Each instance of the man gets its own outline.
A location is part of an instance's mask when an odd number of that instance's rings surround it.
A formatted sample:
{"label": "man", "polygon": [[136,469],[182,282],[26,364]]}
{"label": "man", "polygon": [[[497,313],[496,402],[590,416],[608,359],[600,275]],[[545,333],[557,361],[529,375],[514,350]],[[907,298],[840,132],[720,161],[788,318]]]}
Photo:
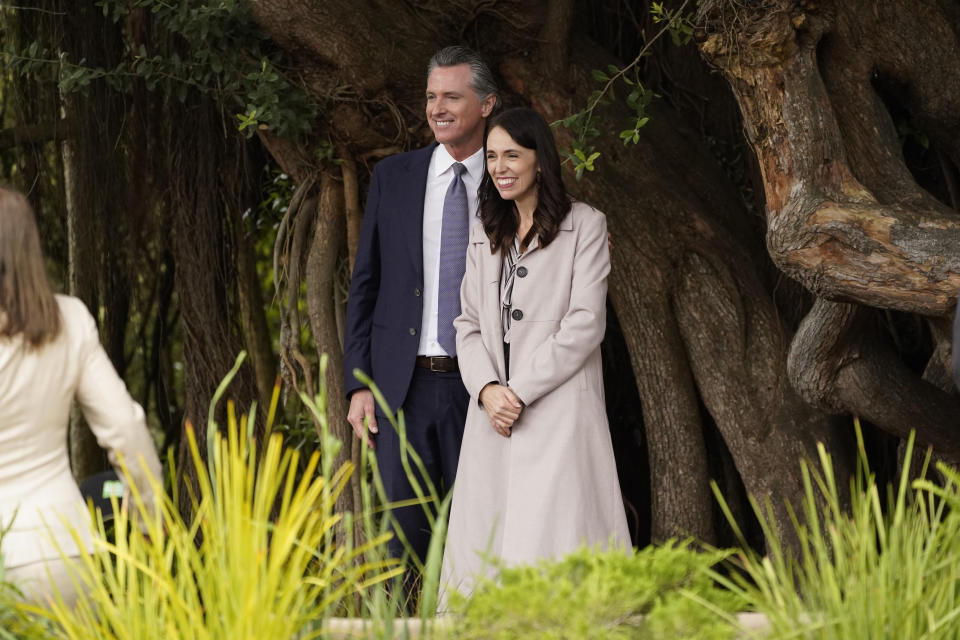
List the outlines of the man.
{"label": "man", "polygon": [[[485,168],[482,150],[485,122],[497,103],[497,89],[489,69],[476,53],[462,47],[449,47],[435,53],[428,66],[425,115],[437,141],[426,148],[386,158],[377,165],[372,176],[348,301],[344,341],[345,390],[350,400],[348,419],[357,436],[375,448],[379,468],[389,502],[416,498],[402,464],[399,436],[375,406],[372,393],[352,374],[356,367],[372,377],[392,409],[403,408],[408,442],[419,455],[434,486],[440,494],[454,482],[469,398],[459,375],[452,321],[460,312],[459,288],[465,267],[466,248],[470,225],[477,224],[477,190]],[[392,514],[414,553],[424,561],[432,532],[422,505],[395,508]],[[391,552],[399,557],[405,548],[397,535],[390,543]],[[368,419],[370,435],[364,430]]]}

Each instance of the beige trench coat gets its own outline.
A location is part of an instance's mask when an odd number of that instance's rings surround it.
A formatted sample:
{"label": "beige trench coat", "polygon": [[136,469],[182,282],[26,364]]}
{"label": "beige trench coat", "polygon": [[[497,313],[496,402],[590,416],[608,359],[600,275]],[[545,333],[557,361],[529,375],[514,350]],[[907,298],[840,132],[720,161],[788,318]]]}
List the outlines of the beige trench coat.
{"label": "beige trench coat", "polygon": [[[505,379],[500,306],[501,252],[492,254],[481,224],[471,232],[466,271],[461,291],[462,313],[456,320],[458,355],[463,381],[471,396],[452,504],[440,585],[469,593],[476,575],[491,572],[491,557],[513,566],[561,556],[583,544],[631,547],[605,410],[600,348],[605,329],[605,305],[610,265],[605,216],[589,206],[576,201],[554,240],[545,248],[532,248],[517,264],[527,267],[524,277],[515,277],[511,308],[522,311],[522,318],[511,322],[510,379]],[[508,439],[496,434],[477,398],[482,387],[493,380],[508,384],[526,404]]]}
{"label": "beige trench coat", "polygon": [[153,503],[153,492],[146,473],[161,480],[161,466],[141,408],[131,397],[100,344],[96,323],[80,299],[57,295],[63,328],[57,338],[37,349],[27,349],[21,337],[0,339],[0,527],[11,527],[2,541],[3,562],[9,576],[37,564],[31,572],[46,575],[42,563],[47,563],[55,575],[65,573],[53,566],[61,563],[61,555],[76,556],[78,544],[91,550],[90,516],[70,469],[67,440],[70,407],[75,399],[101,447],[107,450],[110,463],[119,470],[122,457],[146,504]]}

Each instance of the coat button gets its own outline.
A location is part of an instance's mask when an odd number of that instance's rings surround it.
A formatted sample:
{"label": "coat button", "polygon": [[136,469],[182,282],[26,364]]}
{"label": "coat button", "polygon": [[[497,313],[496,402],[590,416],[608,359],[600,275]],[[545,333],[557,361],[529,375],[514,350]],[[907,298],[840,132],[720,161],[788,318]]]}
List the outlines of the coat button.
{"label": "coat button", "polygon": [[520,277],[522,278],[524,277],[528,274],[528,270],[525,266],[521,266],[517,268],[516,276]]}
{"label": "coat button", "polygon": [[513,309],[511,316],[513,320],[518,321],[522,320],[523,316],[523,312],[519,309],[515,309],[514,311]]}
{"label": "coat button", "polygon": [[409,329],[409,333],[411,336],[416,335],[416,329],[412,327],[410,328]]}
{"label": "coat button", "polygon": [[420,288],[415,288],[414,291],[414,295],[418,297],[421,296],[422,293]]}

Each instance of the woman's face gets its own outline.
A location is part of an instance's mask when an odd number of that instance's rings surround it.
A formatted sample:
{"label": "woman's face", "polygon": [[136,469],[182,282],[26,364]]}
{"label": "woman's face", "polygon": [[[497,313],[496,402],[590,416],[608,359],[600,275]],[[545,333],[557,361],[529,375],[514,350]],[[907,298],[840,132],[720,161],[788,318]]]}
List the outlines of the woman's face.
{"label": "woman's face", "polygon": [[486,157],[487,170],[501,197],[506,200],[512,200],[521,205],[532,199],[532,204],[536,206],[538,164],[535,150],[520,146],[502,127],[496,126],[488,133]]}

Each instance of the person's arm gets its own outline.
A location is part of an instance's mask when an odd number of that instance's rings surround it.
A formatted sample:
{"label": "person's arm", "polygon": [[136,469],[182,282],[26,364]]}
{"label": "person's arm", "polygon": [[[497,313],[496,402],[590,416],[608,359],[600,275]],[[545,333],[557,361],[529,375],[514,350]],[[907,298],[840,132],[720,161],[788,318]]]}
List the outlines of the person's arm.
{"label": "person's arm", "polygon": [[479,226],[472,231],[471,242],[468,246],[465,274],[461,287],[461,315],[454,320],[457,336],[457,353],[462,380],[470,395],[484,407],[493,428],[504,437],[510,437],[510,428],[519,415],[522,408],[513,391],[499,384],[499,378],[493,358],[484,345],[480,327],[480,311],[483,302],[482,289],[483,284],[479,272],[481,252],[490,250],[488,244],[474,241],[484,230]]}
{"label": "person's arm", "polygon": [[161,487],[163,482],[160,462],[153,441],[148,431],[143,409],[130,395],[123,380],[119,377],[101,344],[94,319],[83,305],[77,301],[80,328],[81,344],[80,369],[75,398],[98,443],[107,453],[109,461],[126,485],[127,479],[121,470],[121,462],[125,465],[130,478],[136,486],[147,510],[152,510],[155,499],[153,487],[148,480],[148,473]]}
{"label": "person's arm", "polygon": [[358,438],[366,441],[373,448],[373,441],[365,431],[365,421],[372,433],[376,433],[378,429],[374,410],[375,404],[372,392],[355,377],[354,370],[359,369],[371,376],[372,372],[370,349],[373,316],[380,285],[380,255],[378,219],[381,187],[379,170],[375,169],[372,175],[347,303],[344,333],[344,390],[350,401],[347,418]]}
{"label": "person's arm", "polygon": [[370,375],[372,371],[370,350],[373,315],[380,286],[380,255],[378,219],[381,187],[379,170],[375,169],[372,176],[355,261],[346,308],[344,335],[344,390],[347,396],[366,387],[354,377],[353,369],[359,369]]}
{"label": "person's arm", "polygon": [[471,238],[467,250],[465,274],[461,286],[461,314],[453,321],[456,330],[457,354],[462,380],[471,397],[478,400],[481,391],[489,382],[500,381],[494,362],[484,346],[480,325],[480,308],[482,304],[481,279],[479,273],[481,251],[489,251],[489,244],[475,241],[478,235],[483,233],[482,227],[478,225],[471,231]]}
{"label": "person's arm", "polygon": [[529,405],[567,380],[583,366],[587,358],[601,343],[605,332],[607,281],[610,265],[605,216],[601,215],[589,215],[580,227],[575,251],[569,308],[561,319],[559,330],[538,346],[519,374],[511,377],[508,384],[525,405]]}

